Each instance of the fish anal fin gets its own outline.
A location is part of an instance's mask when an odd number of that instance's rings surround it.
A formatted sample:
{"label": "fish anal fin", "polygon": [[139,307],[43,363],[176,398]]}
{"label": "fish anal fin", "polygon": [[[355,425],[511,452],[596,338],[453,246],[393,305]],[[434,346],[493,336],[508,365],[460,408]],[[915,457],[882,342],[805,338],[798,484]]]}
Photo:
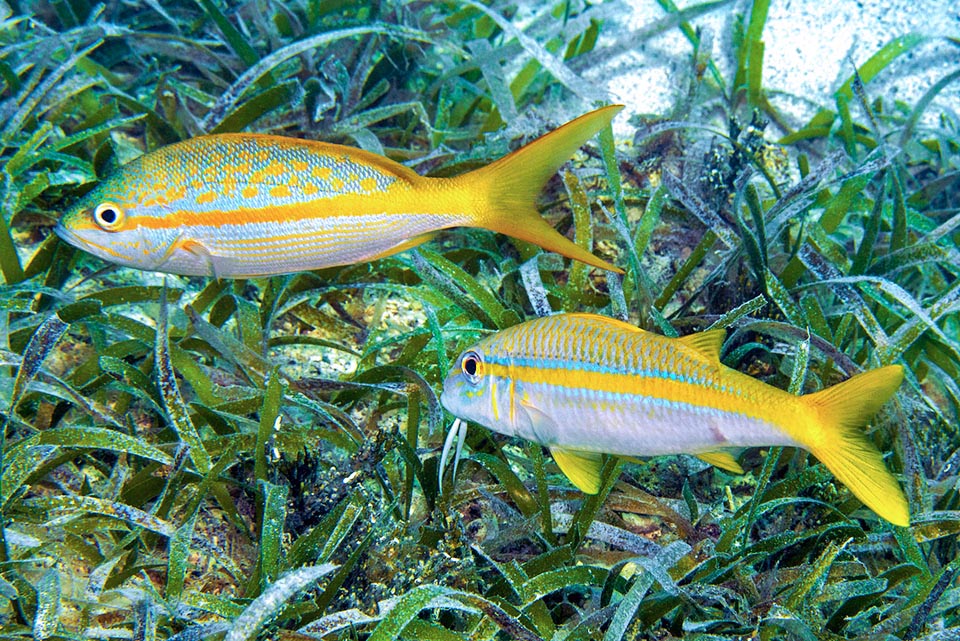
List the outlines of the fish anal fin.
{"label": "fish anal fin", "polygon": [[600,474],[603,466],[602,453],[589,452],[559,448],[551,448],[551,454],[561,470],[576,487],[586,494],[597,494],[601,486]]}
{"label": "fish anal fin", "polygon": [[744,470],[730,452],[722,451],[713,451],[709,452],[702,452],[694,455],[709,464],[729,472],[737,474],[743,474]]}
{"label": "fish anal fin", "polygon": [[678,338],[677,341],[693,349],[702,355],[713,364],[719,364],[722,345],[726,335],[726,329],[715,329],[689,335]]}

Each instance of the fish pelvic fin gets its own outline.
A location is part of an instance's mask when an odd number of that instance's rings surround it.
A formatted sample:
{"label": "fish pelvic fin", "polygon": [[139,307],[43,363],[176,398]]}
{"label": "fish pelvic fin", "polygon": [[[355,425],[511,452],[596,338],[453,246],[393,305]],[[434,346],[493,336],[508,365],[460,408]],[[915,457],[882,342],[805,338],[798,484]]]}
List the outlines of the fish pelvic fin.
{"label": "fish pelvic fin", "polygon": [[866,505],[880,516],[893,524],[905,527],[909,525],[909,509],[906,497],[899,483],[885,465],[880,452],[864,433],[865,424],[893,395],[903,380],[903,368],[897,364],[868,371],[822,391],[801,397],[801,402],[805,404],[819,424],[819,429],[809,430],[809,438],[803,438],[803,445]]}
{"label": "fish pelvic fin", "polygon": [[571,450],[554,447],[550,451],[559,468],[578,489],[587,494],[593,495],[599,493],[601,486],[601,473],[603,465],[603,459],[600,453]]}
{"label": "fish pelvic fin", "polygon": [[487,166],[451,180],[455,183],[461,181],[459,189],[474,197],[470,225],[484,228],[535,244],[545,249],[598,268],[618,273],[623,270],[597,257],[559,233],[542,218],[536,208],[536,200],[545,184],[580,146],[610,123],[623,106],[613,105],[592,111],[554,130]]}

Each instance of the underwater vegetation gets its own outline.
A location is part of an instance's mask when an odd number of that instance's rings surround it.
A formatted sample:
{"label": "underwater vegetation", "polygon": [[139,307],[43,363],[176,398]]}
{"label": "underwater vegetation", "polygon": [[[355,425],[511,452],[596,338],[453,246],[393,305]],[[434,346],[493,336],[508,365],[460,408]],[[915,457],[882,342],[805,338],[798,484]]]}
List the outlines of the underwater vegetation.
{"label": "underwater vegetation", "polygon": [[[541,215],[578,247],[625,270],[621,277],[484,229],[447,230],[421,246],[369,262],[259,278],[177,277],[113,266],[62,241],[52,230],[62,214],[116,167],[160,147],[206,134],[269,133],[358,147],[434,177],[464,175],[596,107],[582,72],[604,57],[603,32],[618,4],[555,2],[537,10],[476,2],[112,2],[60,1],[0,3],[0,163],[3,209],[0,219],[0,636],[4,639],[607,639],[960,639],[960,436],[960,154],[959,109],[936,107],[938,97],[956,95],[959,67],[910,104],[875,92],[871,81],[929,39],[905,33],[859,64],[811,119],[798,123],[776,109],[762,78],[767,2],[709,3],[680,11],[666,0],[659,30],[679,30],[693,49],[671,113],[631,121],[632,141],[605,129],[547,184],[537,205]],[[901,528],[879,518],[802,448],[770,447],[735,452],[742,476],[686,456],[602,460],[597,494],[578,491],[540,446],[472,425],[457,470],[437,483],[440,453],[450,420],[438,396],[458,354],[496,331],[558,311],[601,314],[671,338],[725,328],[719,359],[725,366],[792,393],[814,393],[871,368],[902,366],[905,380],[866,433],[906,492],[911,524]],[[718,7],[733,12],[732,33],[713,44],[687,20]],[[730,46],[736,69],[725,76],[712,56]]]}

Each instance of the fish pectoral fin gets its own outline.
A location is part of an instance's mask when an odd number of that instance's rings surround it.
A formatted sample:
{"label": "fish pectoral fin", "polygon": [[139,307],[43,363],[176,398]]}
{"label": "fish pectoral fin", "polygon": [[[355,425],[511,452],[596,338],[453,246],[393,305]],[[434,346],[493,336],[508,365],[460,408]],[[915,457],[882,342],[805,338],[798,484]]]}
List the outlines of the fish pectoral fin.
{"label": "fish pectoral fin", "polygon": [[[601,486],[600,476],[603,465],[603,457],[601,453],[577,450],[548,445],[555,461],[560,469],[577,488],[587,494],[597,494]],[[529,422],[530,435],[520,434],[542,444],[549,444],[555,442],[559,431],[557,424],[548,416],[531,404],[521,401],[522,413]]]}
{"label": "fish pectoral fin", "polygon": [[148,267],[149,270],[154,271],[159,271],[162,267],[170,258],[176,250],[180,247],[184,240],[181,232],[178,236],[168,243],[162,254]]}
{"label": "fish pectoral fin", "polygon": [[551,454],[563,473],[567,476],[570,481],[584,493],[593,495],[599,492],[601,485],[600,475],[603,465],[603,455],[599,453],[565,449],[561,448],[551,448]]}
{"label": "fish pectoral fin", "polygon": [[440,232],[432,231],[406,239],[376,255],[370,256],[364,259],[371,261],[387,257],[418,246],[434,238]]}
{"label": "fish pectoral fin", "polygon": [[528,423],[528,430],[518,430],[518,435],[546,446],[550,447],[556,440],[559,430],[557,424],[547,415],[530,403],[521,400],[519,404],[522,410],[521,415],[527,419]]}
{"label": "fish pectoral fin", "polygon": [[163,253],[149,269],[160,271],[177,250],[181,250],[186,251],[206,261],[211,276],[216,279],[220,279],[216,265],[216,258],[204,244],[197,240],[183,237],[182,233],[167,245]]}
{"label": "fish pectoral fin", "polygon": [[181,239],[176,244],[176,248],[186,251],[206,261],[210,271],[210,276],[215,279],[220,279],[216,265],[216,258],[202,242],[194,239]]}
{"label": "fish pectoral fin", "polygon": [[722,451],[712,451],[710,452],[702,452],[694,455],[709,464],[735,474],[743,474],[744,470],[730,452]]}

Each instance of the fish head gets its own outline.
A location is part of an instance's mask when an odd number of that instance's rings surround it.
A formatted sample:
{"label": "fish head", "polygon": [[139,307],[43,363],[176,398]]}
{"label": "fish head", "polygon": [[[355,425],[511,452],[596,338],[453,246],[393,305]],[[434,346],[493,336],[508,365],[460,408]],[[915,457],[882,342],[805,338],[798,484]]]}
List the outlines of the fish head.
{"label": "fish head", "polygon": [[69,206],[53,230],[67,243],[110,262],[134,268],[182,273],[170,268],[170,260],[183,234],[182,230],[160,224],[171,209],[170,202],[161,196],[170,189],[164,186],[161,193],[156,182],[143,180],[141,162],[136,160],[103,178],[96,187]]}
{"label": "fish head", "polygon": [[496,374],[497,368],[488,363],[481,343],[463,352],[456,361],[445,381],[440,400],[442,405],[450,412],[460,418],[486,427],[494,431],[510,436],[517,435],[515,420],[515,412],[511,411],[511,395],[515,391],[509,381]]}

